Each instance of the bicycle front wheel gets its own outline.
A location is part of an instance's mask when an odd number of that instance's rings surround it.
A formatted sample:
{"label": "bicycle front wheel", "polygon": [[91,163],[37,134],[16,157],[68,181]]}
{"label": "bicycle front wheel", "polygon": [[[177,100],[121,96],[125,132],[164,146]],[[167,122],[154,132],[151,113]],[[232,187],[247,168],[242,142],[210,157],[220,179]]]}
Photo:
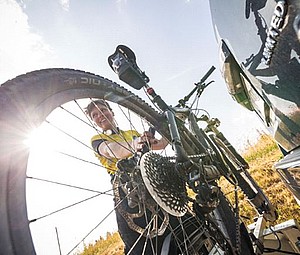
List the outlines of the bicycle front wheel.
{"label": "bicycle front wheel", "polygon": [[[51,240],[57,245],[57,254],[71,254],[77,252],[78,244],[86,242],[87,236],[75,237],[75,244],[70,244],[63,239],[59,238],[65,228],[63,224],[75,216],[74,210],[59,220],[56,215],[89,202],[94,199],[101,198],[106,194],[112,202],[112,189],[107,188],[97,189],[105,184],[96,182],[94,189],[89,186],[97,176],[100,166],[89,156],[95,154],[89,145],[90,137],[98,131],[88,119],[84,112],[84,107],[95,98],[105,99],[111,103],[115,113],[124,115],[119,122],[120,128],[137,130],[141,133],[150,126],[155,128],[161,136],[169,139],[168,125],[163,116],[138,97],[119,85],[102,77],[81,71],[68,69],[48,69],[27,73],[5,83],[0,87],[1,107],[0,119],[1,145],[0,166],[0,209],[1,213],[0,222],[0,240],[1,254],[48,254],[53,254],[53,250],[45,248],[36,241],[44,238],[46,247],[55,246],[50,244]],[[158,254],[163,242],[147,235],[150,231],[147,226],[157,227],[157,223],[167,224],[166,230],[173,235],[172,239],[180,250],[180,254],[189,254],[189,251],[195,252],[194,248],[195,240],[199,251],[205,254],[209,253],[208,247],[221,247],[216,242],[227,245],[227,240],[219,241],[208,237],[204,225],[196,217],[189,216],[183,219],[176,219],[176,227],[158,205],[151,208],[157,208],[158,212],[152,210],[153,219],[149,219],[149,213],[144,213],[146,226],[137,237],[132,246],[142,241],[141,249],[138,254],[148,254],[149,249],[153,254]],[[105,210],[104,202],[100,200],[96,202],[99,208],[83,213],[84,207],[79,210],[78,217],[83,215],[84,220],[76,218],[72,224],[74,229],[78,230],[80,222],[84,222],[82,228],[86,227],[91,214],[95,211],[94,216]],[[33,152],[31,147],[26,142],[30,133],[38,127],[43,127],[46,131],[35,140],[37,147],[35,151],[40,159],[31,161]],[[182,141],[186,150],[191,153],[199,152],[182,126]],[[99,226],[112,212],[108,211],[91,230],[82,231],[89,234]],[[84,195],[65,193],[61,186],[83,191]],[[70,144],[69,139],[81,146],[78,151]],[[52,238],[43,236],[54,230],[57,234]],[[64,239],[74,230],[67,229]],[[59,201],[64,197],[73,201],[71,202]],[[52,185],[56,186],[50,192],[46,189]],[[186,232],[187,227],[193,230],[190,234]],[[61,161],[61,157],[68,157],[67,161]],[[57,205],[52,205],[53,196]],[[45,223],[40,227],[36,227],[40,222]],[[64,114],[56,116],[57,111]],[[116,209],[122,202],[115,204]],[[133,228],[138,223],[132,222]],[[88,167],[81,164],[90,163]],[[49,230],[44,227],[52,225]],[[58,144],[62,144],[59,148],[55,148]],[[55,120],[59,125],[52,124]],[[82,126],[88,126],[88,131]],[[89,155],[87,160],[83,155]],[[92,172],[91,177],[86,177]],[[59,174],[62,178],[58,179]]]}

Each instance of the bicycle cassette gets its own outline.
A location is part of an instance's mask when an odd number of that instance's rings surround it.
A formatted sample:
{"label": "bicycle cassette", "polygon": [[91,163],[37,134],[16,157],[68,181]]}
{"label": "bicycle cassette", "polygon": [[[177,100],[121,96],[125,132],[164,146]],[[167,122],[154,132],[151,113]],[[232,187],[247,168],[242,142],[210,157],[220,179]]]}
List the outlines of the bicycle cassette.
{"label": "bicycle cassette", "polygon": [[140,166],[142,178],[148,191],[152,197],[158,204],[160,207],[170,214],[174,216],[181,217],[186,213],[187,209],[188,199],[186,187],[186,183],[175,168],[175,162],[171,162],[169,158],[160,155],[156,153],[150,152],[146,152],[142,157],[140,162]]}

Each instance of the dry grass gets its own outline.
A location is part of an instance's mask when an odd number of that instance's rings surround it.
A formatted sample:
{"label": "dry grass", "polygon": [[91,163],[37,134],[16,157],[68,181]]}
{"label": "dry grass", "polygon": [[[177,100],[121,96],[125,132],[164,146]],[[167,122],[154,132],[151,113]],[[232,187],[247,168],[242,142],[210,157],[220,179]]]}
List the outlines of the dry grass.
{"label": "dry grass", "polygon": [[[276,208],[279,216],[278,220],[275,222],[276,224],[292,218],[300,221],[300,214],[299,207],[291,194],[281,181],[279,176],[273,166],[282,156],[282,155],[276,144],[270,136],[262,135],[256,144],[248,148],[247,149],[243,156],[249,164],[249,171],[252,176],[267,195]],[[255,210],[250,206],[248,201],[244,197],[244,196],[240,191],[239,196],[240,200],[239,204],[241,209],[241,214],[247,218],[251,219],[246,221],[247,224],[252,223],[252,219],[256,216]],[[224,190],[228,193],[232,188],[224,182],[222,185]],[[233,202],[233,194],[229,194],[229,199]]]}
{"label": "dry grass", "polygon": [[84,251],[79,255],[123,255],[124,253],[124,245],[122,241],[118,232],[112,233],[108,232],[105,239],[101,237],[99,237],[101,238],[94,243],[96,244],[90,244],[87,246],[85,246]]}

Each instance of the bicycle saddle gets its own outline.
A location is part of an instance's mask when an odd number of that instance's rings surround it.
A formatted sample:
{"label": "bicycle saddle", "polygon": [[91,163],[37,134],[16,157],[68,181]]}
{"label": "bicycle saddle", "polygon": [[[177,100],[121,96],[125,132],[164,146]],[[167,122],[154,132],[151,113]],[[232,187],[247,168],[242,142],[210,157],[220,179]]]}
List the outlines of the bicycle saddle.
{"label": "bicycle saddle", "polygon": [[139,90],[140,89],[147,84],[150,80],[146,75],[145,73],[141,71],[136,62],[136,57],[133,51],[128,47],[124,45],[118,45],[114,53],[108,57],[108,61],[109,65],[115,73],[117,73],[120,79],[132,87]]}

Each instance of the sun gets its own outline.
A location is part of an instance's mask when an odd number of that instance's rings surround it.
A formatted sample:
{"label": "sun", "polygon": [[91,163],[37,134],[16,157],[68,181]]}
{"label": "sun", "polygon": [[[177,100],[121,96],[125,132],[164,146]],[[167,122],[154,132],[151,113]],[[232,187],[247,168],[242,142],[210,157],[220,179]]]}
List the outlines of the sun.
{"label": "sun", "polygon": [[57,135],[53,132],[53,128],[52,130],[46,123],[38,127],[29,132],[26,139],[22,142],[30,149],[30,153],[39,154],[52,151],[55,150],[55,147],[57,143],[56,140]]}
{"label": "sun", "polygon": [[27,136],[27,137],[23,142],[26,146],[30,148],[30,150],[34,149],[34,148],[38,147],[41,136],[39,128],[36,128],[30,132]]}

